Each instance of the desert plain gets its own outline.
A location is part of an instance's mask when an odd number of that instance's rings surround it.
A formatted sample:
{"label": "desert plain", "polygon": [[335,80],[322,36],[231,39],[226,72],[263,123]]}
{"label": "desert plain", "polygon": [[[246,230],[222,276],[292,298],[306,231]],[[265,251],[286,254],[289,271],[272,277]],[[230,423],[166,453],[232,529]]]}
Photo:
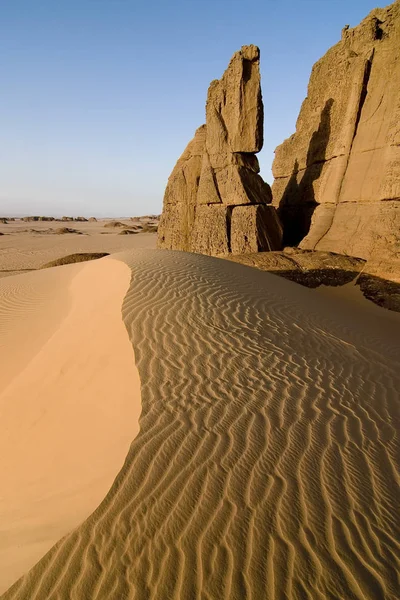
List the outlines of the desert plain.
{"label": "desert plain", "polygon": [[154,231],[150,233],[142,231],[143,227],[152,229],[157,225],[157,218],[100,218],[93,221],[64,221],[60,220],[48,221],[24,221],[21,217],[14,220],[0,219],[0,278],[11,275],[23,273],[38,269],[49,262],[76,253],[112,253],[136,247],[156,248],[156,236]]}

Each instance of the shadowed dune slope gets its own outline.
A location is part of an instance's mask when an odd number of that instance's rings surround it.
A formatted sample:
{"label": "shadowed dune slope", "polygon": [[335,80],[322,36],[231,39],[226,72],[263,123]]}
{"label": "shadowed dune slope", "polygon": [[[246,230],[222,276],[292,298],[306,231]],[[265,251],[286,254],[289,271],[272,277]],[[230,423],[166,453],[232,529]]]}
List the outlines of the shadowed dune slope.
{"label": "shadowed dune slope", "polygon": [[34,568],[2,597],[6,599],[195,599],[396,600],[398,591],[399,543],[399,396],[399,322],[384,315],[376,324],[357,307],[326,298],[273,275],[217,259],[185,253],[147,250],[118,256],[132,267],[133,279],[122,310],[133,344],[141,381],[142,411],[139,433],[109,494],[84,524],[60,541]]}

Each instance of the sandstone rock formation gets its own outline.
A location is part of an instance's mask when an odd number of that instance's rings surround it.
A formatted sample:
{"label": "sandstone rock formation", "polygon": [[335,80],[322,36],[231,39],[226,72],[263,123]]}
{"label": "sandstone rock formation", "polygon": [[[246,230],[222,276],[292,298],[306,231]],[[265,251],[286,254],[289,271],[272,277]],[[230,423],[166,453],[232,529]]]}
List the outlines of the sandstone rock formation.
{"label": "sandstone rock formation", "polygon": [[344,28],[341,41],[313,66],[307,97],[304,101],[297,122],[296,133],[277,148],[274,164],[273,204],[277,207],[283,224],[285,245],[298,245],[302,248],[329,251],[366,259],[369,273],[400,281],[399,248],[400,244],[400,1],[384,9],[376,9],[355,29]]}
{"label": "sandstone rock formation", "polygon": [[54,217],[38,216],[27,216],[21,218],[21,221],[26,222],[46,221],[54,221],[58,220]]}
{"label": "sandstone rock formation", "polygon": [[200,127],[178,161],[169,179],[164,198],[164,205],[159,227],[158,244],[159,248],[176,249],[214,255],[223,255],[232,252],[251,252],[280,249],[282,236],[281,226],[274,207],[268,206],[272,200],[270,187],[260,178],[258,161],[255,154],[261,150],[263,143],[263,111],[259,67],[259,48],[252,46],[245,46],[233,56],[222,78],[211,83],[209,88],[206,109],[206,124]]}

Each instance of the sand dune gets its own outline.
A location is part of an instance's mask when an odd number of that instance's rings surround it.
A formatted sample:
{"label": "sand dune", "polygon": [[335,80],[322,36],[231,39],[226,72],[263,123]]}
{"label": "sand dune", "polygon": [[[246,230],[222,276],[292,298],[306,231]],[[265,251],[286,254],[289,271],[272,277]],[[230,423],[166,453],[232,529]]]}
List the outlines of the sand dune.
{"label": "sand dune", "polygon": [[[93,515],[53,547],[33,569],[1,596],[5,599],[183,599],[397,600],[400,540],[399,450],[400,328],[397,314],[373,319],[371,313],[338,297],[333,299],[267,273],[222,260],[185,253],[147,250],[115,256],[132,267],[133,279],[123,305],[124,320],[133,345],[141,381],[142,409],[139,431],[114,484]],[[92,266],[105,264],[105,258]]]}
{"label": "sand dune", "polygon": [[121,316],[121,305],[130,280],[130,270],[121,262],[107,259],[100,262],[53,269],[38,273],[11,277],[0,282],[0,413],[1,427],[0,450],[0,485],[0,590],[3,591],[32,566],[64,535],[84,520],[103,499],[123,463],[131,441],[137,432],[140,407],[140,385],[132,350]]}

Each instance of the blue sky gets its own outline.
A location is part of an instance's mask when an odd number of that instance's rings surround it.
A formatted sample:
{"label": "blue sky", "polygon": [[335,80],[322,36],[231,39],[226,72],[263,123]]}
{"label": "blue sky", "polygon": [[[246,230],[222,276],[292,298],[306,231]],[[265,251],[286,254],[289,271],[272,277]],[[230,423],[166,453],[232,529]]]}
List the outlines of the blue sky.
{"label": "blue sky", "polygon": [[265,144],[259,156],[263,178],[272,183],[271,166],[275,147],[293,132],[301,103],[304,99],[312,65],[339,39],[343,25],[356,26],[376,5],[378,0],[259,0],[177,0],[0,0],[0,214],[22,214],[126,216],[160,212],[166,181],[176,161],[197,127],[205,121],[204,111],[207,89],[210,81],[221,76],[232,54],[244,44],[254,43],[260,47],[262,83],[265,112]]}

